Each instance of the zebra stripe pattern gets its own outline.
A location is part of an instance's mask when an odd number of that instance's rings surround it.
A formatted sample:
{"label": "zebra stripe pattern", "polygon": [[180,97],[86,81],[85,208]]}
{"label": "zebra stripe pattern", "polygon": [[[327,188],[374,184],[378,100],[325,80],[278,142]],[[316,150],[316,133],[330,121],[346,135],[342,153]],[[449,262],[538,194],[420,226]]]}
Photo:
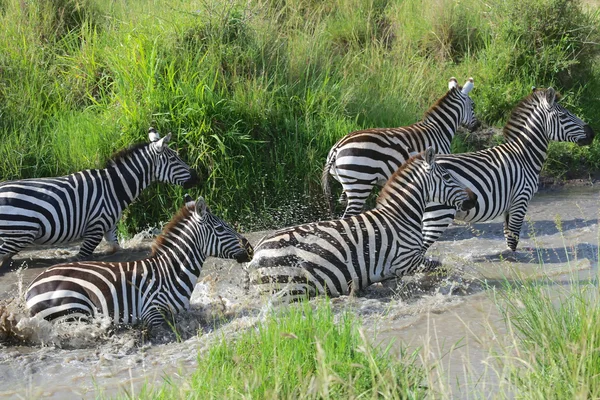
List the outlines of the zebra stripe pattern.
{"label": "zebra stripe pattern", "polygon": [[390,177],[410,156],[423,151],[430,147],[440,154],[450,154],[450,145],[456,131],[461,123],[473,130],[479,125],[474,113],[474,104],[468,93],[473,89],[473,78],[469,79],[463,87],[459,87],[455,78],[449,80],[449,91],[427,111],[423,120],[409,126],[394,128],[377,128],[352,132],[338,141],[329,152],[322,175],[322,185],[325,196],[330,202],[330,211],[333,212],[329,174],[342,185],[342,197],[346,197],[347,203],[343,218],[360,213],[374,186],[382,186]]}
{"label": "zebra stripe pattern", "polygon": [[187,196],[185,205],[166,227],[163,233],[156,241],[150,258],[129,262],[76,262],[57,265],[49,268],[38,276],[30,285],[26,293],[26,303],[31,315],[38,315],[48,320],[60,320],[101,316],[109,316],[115,324],[132,324],[141,323],[147,326],[158,326],[173,315],[189,307],[189,301],[205,260],[209,256],[236,259],[239,263],[250,261],[254,250],[246,239],[208,210],[202,197],[195,202]]}
{"label": "zebra stripe pattern", "polygon": [[0,259],[3,263],[25,247],[33,243],[42,244],[58,244],[84,239],[78,255],[81,260],[93,252],[104,236],[111,246],[113,252],[118,250],[116,225],[124,209],[136,199],[146,187],[156,180],[180,185],[196,183],[196,175],[168,145],[171,134],[161,139],[155,129],[149,128],[150,143],[141,144],[122,151],[114,156],[104,169],[91,169],[60,177],[18,180],[0,183]]}
{"label": "zebra stripe pattern", "polygon": [[345,219],[312,223],[283,229],[263,238],[256,248],[256,253],[249,267],[257,270],[251,272],[251,281],[258,284],[275,282],[285,284],[284,288],[275,296],[283,300],[292,301],[320,294],[339,296],[364,288],[376,282],[412,273],[423,263],[426,269],[437,267],[438,263],[431,260],[426,261],[422,250],[421,219],[427,202],[435,200],[464,209],[472,207],[476,199],[472,192],[456,181],[445,169],[435,162],[435,152],[432,148],[412,158],[393,175],[382,190],[377,200],[377,208]]}
{"label": "zebra stripe pattern", "polygon": [[514,252],[518,244],[521,229],[529,202],[538,189],[539,175],[547,155],[548,146],[550,141],[572,142],[581,145],[589,145],[595,136],[591,127],[558,103],[559,96],[553,88],[534,90],[533,93],[524,99],[513,111],[504,129],[504,134],[508,142],[492,148],[470,153],[446,155],[438,157],[438,163],[443,166],[465,185],[471,188],[478,196],[477,204],[470,211],[458,211],[441,204],[429,204],[424,217],[423,233],[425,238],[425,250],[438,239],[455,217],[466,222],[483,222],[504,216],[504,235],[509,249]]}

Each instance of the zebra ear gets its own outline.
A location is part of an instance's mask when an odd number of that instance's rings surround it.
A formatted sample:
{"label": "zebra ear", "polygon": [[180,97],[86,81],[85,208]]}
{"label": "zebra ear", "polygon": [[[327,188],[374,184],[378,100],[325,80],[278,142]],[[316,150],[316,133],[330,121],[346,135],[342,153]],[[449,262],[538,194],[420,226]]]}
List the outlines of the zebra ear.
{"label": "zebra ear", "polygon": [[532,93],[535,93],[537,90],[538,89],[534,86],[533,85],[531,89]]}
{"label": "zebra ear", "polygon": [[205,200],[200,196],[197,200],[195,204],[196,210],[201,216],[204,216],[206,214],[207,210],[207,206]]}
{"label": "zebra ear", "polygon": [[167,146],[168,148],[168,143],[172,136],[172,134],[170,133],[163,138],[158,140],[159,141],[153,142],[155,143],[157,147],[159,152],[163,151]]}
{"label": "zebra ear", "polygon": [[466,95],[474,88],[474,82],[472,77],[470,77],[467,81],[463,87],[461,92]]}
{"label": "zebra ear", "polygon": [[448,83],[448,90],[450,90],[455,87],[457,87],[458,83],[456,78],[455,77],[451,77]]}
{"label": "zebra ear", "polygon": [[186,193],[184,196],[184,199],[186,208],[190,209],[190,210],[194,209],[196,205],[193,199],[190,195]]}
{"label": "zebra ear", "polygon": [[425,150],[424,159],[427,163],[427,164],[432,165],[435,161],[436,154],[434,149],[433,147],[429,147]]}
{"label": "zebra ear", "polygon": [[160,134],[152,127],[150,127],[148,131],[148,134],[150,142],[155,142],[159,140],[160,138]]}
{"label": "zebra ear", "polygon": [[551,87],[548,87],[546,91],[546,98],[549,104],[552,105],[555,103],[556,98],[556,94],[555,90]]}

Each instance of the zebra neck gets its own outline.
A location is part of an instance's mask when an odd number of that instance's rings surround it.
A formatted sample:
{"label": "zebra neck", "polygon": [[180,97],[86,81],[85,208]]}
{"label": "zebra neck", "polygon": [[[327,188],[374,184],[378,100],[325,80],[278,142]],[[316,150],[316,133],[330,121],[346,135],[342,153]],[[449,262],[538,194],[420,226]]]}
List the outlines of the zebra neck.
{"label": "zebra neck", "polygon": [[528,160],[527,166],[535,173],[539,174],[547,157],[547,153],[549,145],[549,141],[544,131],[538,132],[531,130],[539,128],[537,127],[524,126],[517,130],[513,128],[505,130],[505,135],[510,145],[517,148],[519,152],[523,154]]}
{"label": "zebra neck", "polygon": [[154,257],[156,259],[162,259],[169,265],[177,275],[185,275],[199,277],[206,256],[198,249],[189,245],[189,243],[184,243],[178,238],[165,238],[161,247],[157,248]]}
{"label": "zebra neck", "polygon": [[427,194],[425,185],[421,177],[413,176],[417,174],[412,174],[408,176],[405,175],[404,179],[397,179],[394,190],[388,192],[385,196],[378,199],[376,208],[393,215],[400,220],[416,220],[420,221],[425,211]]}
{"label": "zebra neck", "polygon": [[111,179],[110,183],[112,186],[111,191],[118,200],[119,204],[123,210],[136,199],[140,195],[142,191],[152,183],[150,163],[143,162],[135,162],[131,157],[127,157],[125,160],[121,160],[111,165],[106,168]]}
{"label": "zebra neck", "polygon": [[[455,112],[456,104],[454,107],[450,107],[451,99],[445,98],[445,99],[428,111],[425,117],[421,122],[422,124],[429,125],[434,125],[441,131],[445,133],[450,142],[457,130],[462,118],[461,112]],[[462,105],[460,108],[463,113],[464,111]]]}

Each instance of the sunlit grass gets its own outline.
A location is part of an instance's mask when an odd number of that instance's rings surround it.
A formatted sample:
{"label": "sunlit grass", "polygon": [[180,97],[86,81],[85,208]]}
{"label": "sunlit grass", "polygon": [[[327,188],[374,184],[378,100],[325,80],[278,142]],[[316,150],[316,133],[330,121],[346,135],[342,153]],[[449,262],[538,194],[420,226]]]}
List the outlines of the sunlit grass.
{"label": "sunlit grass", "polygon": [[145,387],[135,398],[203,398],[224,399],[228,398],[293,399],[372,399],[376,398],[397,399],[413,399],[424,398],[427,391],[421,384],[424,377],[424,370],[415,364],[416,354],[396,354],[374,346],[372,338],[367,339],[359,328],[359,321],[350,312],[335,316],[326,300],[294,306],[284,310],[275,312],[255,327],[241,333],[233,340],[223,340],[210,348],[206,354],[199,355],[197,370],[184,383],[166,384],[160,389]]}

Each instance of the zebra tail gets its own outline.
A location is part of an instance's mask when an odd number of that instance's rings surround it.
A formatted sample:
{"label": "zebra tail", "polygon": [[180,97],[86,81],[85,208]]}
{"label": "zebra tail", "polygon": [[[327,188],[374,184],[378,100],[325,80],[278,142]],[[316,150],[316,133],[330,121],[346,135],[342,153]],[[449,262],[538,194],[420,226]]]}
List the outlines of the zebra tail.
{"label": "zebra tail", "polygon": [[329,181],[329,172],[331,167],[334,163],[337,155],[337,151],[333,150],[328,157],[323,170],[321,180],[322,187],[325,199],[327,201],[330,215],[333,217],[334,209],[334,202],[332,198],[330,182]]}

